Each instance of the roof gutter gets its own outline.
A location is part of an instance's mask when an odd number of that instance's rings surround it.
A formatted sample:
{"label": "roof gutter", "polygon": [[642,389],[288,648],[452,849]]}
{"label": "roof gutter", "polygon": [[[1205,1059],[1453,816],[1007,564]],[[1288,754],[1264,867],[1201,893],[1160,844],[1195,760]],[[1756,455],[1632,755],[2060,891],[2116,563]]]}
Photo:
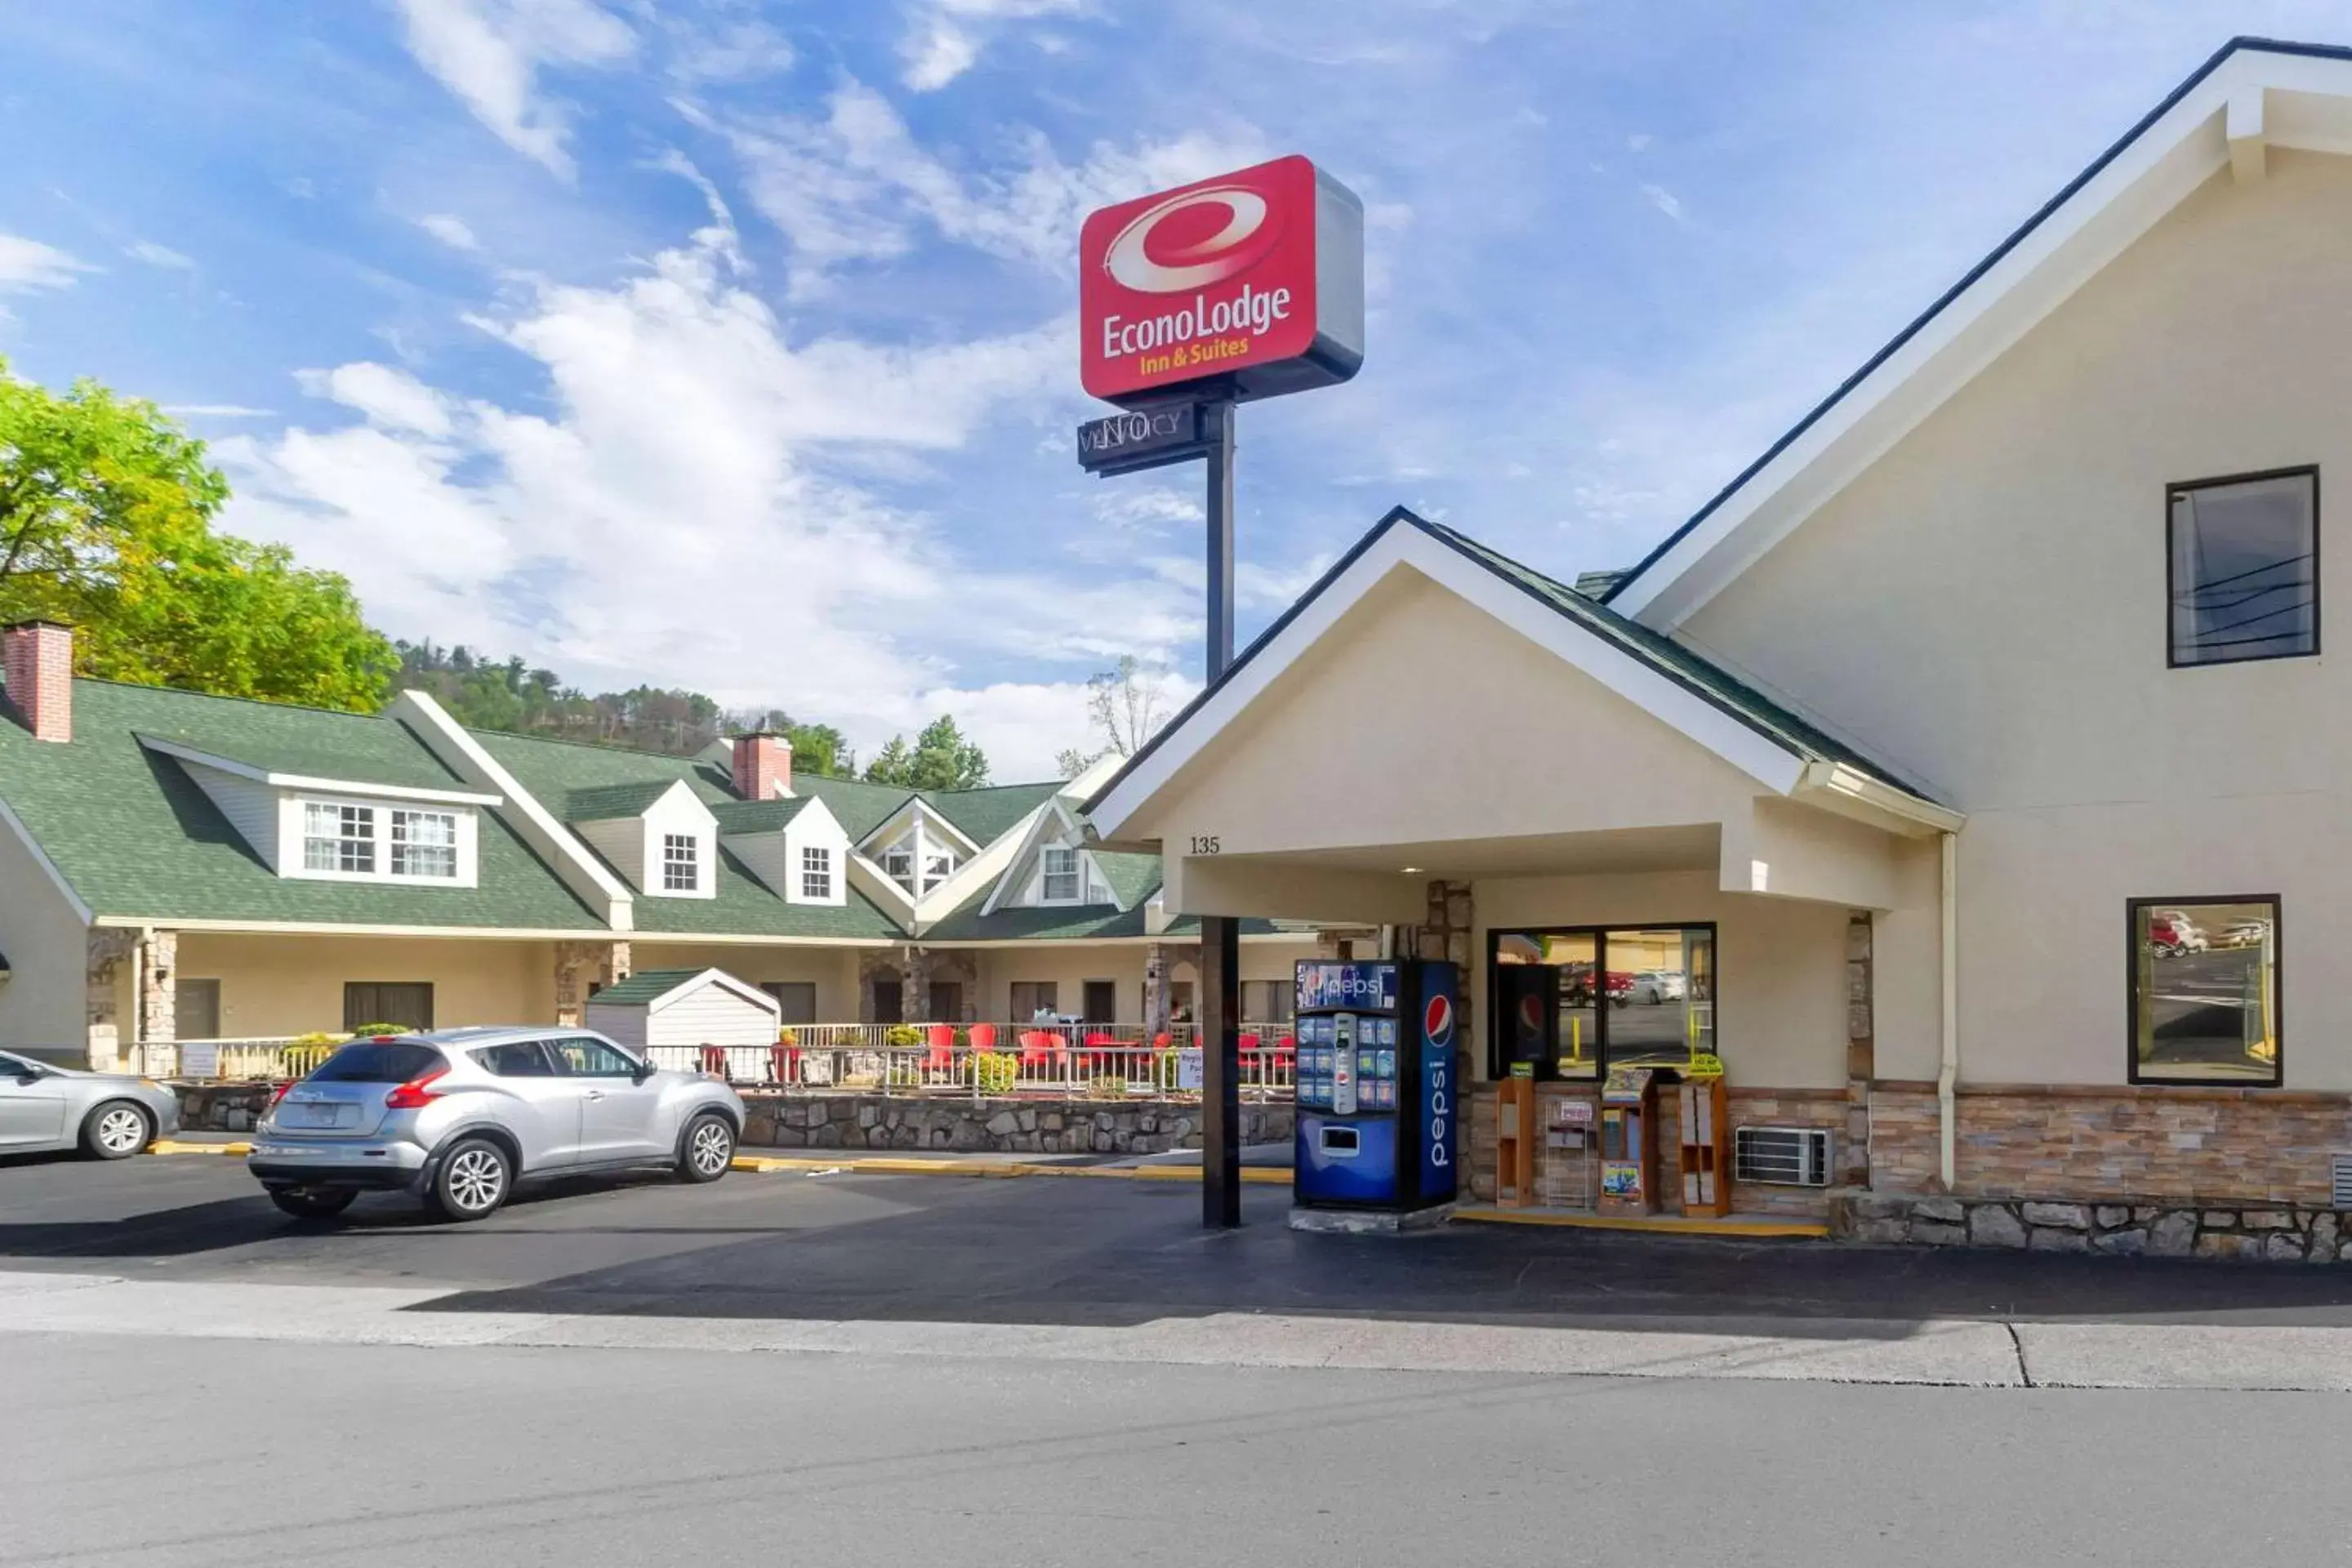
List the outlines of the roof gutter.
{"label": "roof gutter", "polygon": [[1924,838],[1935,834],[1956,834],[1966,822],[1965,815],[1888,784],[1844,763],[1818,759],[1805,764],[1790,797],[1868,822],[1906,837]]}

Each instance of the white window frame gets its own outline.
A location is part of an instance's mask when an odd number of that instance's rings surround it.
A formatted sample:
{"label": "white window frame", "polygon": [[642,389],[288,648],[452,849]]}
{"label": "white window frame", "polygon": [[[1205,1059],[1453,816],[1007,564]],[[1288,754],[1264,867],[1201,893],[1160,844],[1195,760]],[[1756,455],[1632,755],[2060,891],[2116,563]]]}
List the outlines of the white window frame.
{"label": "white window frame", "polygon": [[[393,879],[404,881],[455,882],[460,879],[458,816],[454,810],[396,806],[388,809],[388,849],[385,869]],[[416,826],[425,821],[446,826],[446,837],[421,841],[413,837]],[[420,855],[429,861],[446,865],[446,869],[421,870],[415,868]]]}
{"label": "white window frame", "polygon": [[661,879],[663,892],[694,894],[701,889],[699,840],[695,834],[666,833],[662,835]]}
{"label": "white window frame", "polygon": [[[303,868],[308,875],[363,878],[375,875],[378,864],[375,807],[371,805],[329,801],[303,802]],[[333,832],[320,832],[321,817],[328,818]],[[347,864],[353,858],[363,858],[364,864]],[[354,846],[364,851],[362,855],[354,853]]]}
{"label": "white window frame", "polygon": [[[1041,848],[1039,862],[1039,903],[1049,905],[1076,905],[1083,902],[1086,888],[1085,866],[1079,850],[1072,846],[1049,844]],[[1057,896],[1054,890],[1056,880],[1065,879],[1069,882],[1067,894]],[[1055,856],[1068,856],[1068,869],[1057,871],[1054,868]]]}
{"label": "white window frame", "polygon": [[[476,808],[438,803],[357,798],[287,791],[278,795],[278,842],[292,845],[292,852],[279,858],[278,874],[288,879],[391,885],[473,889],[478,883],[479,818]],[[445,842],[411,842],[411,828],[430,820],[447,824]],[[331,820],[335,829],[332,836],[313,829]]]}
{"label": "white window frame", "polygon": [[833,895],[833,855],[830,846],[803,846],[801,852],[801,888],[803,900],[830,900]]}

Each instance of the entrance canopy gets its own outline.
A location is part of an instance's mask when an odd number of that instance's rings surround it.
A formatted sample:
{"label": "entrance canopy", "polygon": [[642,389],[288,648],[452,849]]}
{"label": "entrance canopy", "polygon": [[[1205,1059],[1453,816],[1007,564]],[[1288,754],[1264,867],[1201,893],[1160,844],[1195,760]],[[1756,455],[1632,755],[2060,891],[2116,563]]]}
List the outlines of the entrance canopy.
{"label": "entrance canopy", "polygon": [[1902,843],[1958,827],[1961,818],[1901,776],[1760,695],[1687,649],[1454,532],[1401,510],[1391,513],[1210,688],[1120,771],[1087,805],[1095,832],[1107,842],[1158,845],[1165,858],[1169,908],[1187,912],[1411,924],[1423,917],[1428,880],[1658,871],[1710,871],[1726,890],[1892,908]]}

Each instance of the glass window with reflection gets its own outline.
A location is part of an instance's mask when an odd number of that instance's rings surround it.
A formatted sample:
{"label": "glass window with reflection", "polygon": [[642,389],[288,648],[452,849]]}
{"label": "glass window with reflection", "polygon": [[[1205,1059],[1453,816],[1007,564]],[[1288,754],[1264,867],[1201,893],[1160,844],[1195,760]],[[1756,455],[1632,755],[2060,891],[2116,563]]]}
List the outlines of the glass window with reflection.
{"label": "glass window with reflection", "polygon": [[2279,904],[2273,897],[2246,897],[2223,900],[2135,900],[2129,905],[2131,952],[2131,1081],[2137,1083],[2278,1085],[2281,1077],[2279,996]]}
{"label": "glass window with reflection", "polygon": [[1645,928],[1579,928],[1496,932],[1492,940],[1490,1072],[1506,1077],[1520,1063],[1540,1079],[1593,1079],[1617,1066],[1677,1067],[1717,1051],[1713,925]]}
{"label": "glass window with reflection", "polygon": [[2170,663],[2184,666],[2315,654],[2319,651],[2317,547],[2318,477],[2315,468],[2173,487],[2169,494]]}

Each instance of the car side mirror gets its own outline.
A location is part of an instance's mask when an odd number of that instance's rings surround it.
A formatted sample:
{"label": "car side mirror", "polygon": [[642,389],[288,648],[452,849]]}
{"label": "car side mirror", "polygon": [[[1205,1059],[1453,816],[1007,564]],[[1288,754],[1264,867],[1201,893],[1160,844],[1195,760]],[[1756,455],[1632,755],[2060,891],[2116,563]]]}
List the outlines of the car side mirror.
{"label": "car side mirror", "polygon": [[644,1084],[657,1069],[650,1061],[640,1061],[635,1064],[632,1073],[633,1080],[639,1085]]}
{"label": "car side mirror", "polygon": [[21,1086],[37,1082],[49,1075],[49,1069],[39,1065],[27,1063],[19,1067],[15,1075],[16,1080]]}

